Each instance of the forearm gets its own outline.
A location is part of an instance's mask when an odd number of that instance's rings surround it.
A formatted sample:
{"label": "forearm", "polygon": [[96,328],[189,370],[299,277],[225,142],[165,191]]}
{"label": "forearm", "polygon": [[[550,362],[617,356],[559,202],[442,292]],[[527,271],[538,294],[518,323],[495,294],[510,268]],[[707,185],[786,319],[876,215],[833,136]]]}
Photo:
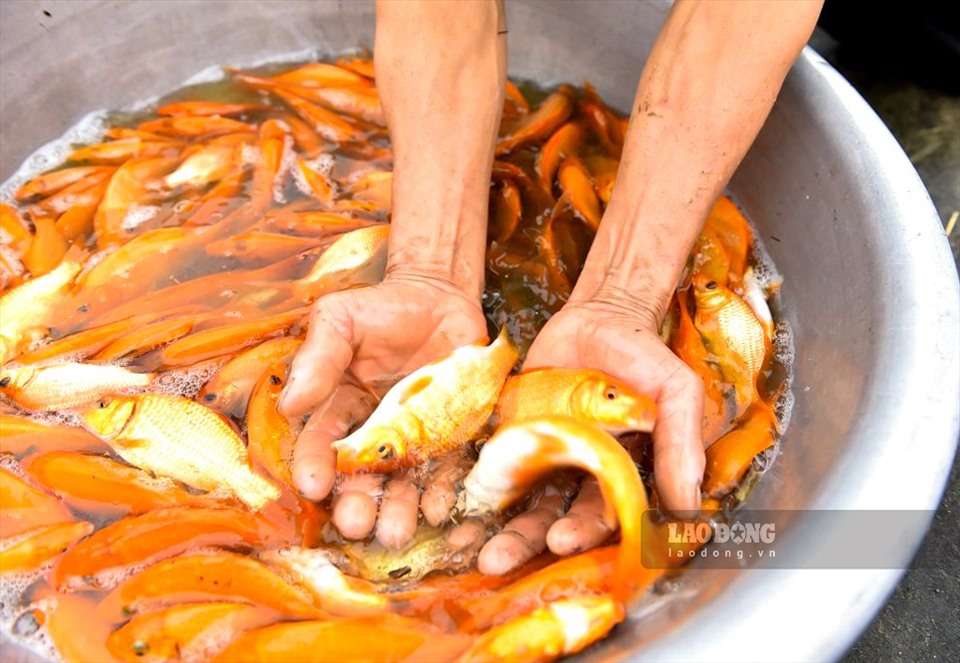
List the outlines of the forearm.
{"label": "forearm", "polygon": [[773,104],[786,75],[812,31],[821,5],[821,0],[781,2],[728,2],[681,0],[675,4],[647,62],[640,81],[615,189],[572,301],[602,299],[634,310],[659,325],[704,219],[758,133]]}
{"label": "forearm", "polygon": [[395,1],[378,1],[375,53],[377,83],[391,137],[394,156],[391,231],[387,275],[439,278],[476,297],[482,290],[490,171],[502,107],[506,65],[505,30],[499,1]]}

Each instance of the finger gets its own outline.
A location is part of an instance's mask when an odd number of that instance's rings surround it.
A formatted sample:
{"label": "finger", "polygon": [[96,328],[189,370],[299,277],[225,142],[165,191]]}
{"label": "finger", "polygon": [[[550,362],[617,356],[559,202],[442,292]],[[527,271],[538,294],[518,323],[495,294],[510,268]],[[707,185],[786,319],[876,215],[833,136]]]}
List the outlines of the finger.
{"label": "finger", "polygon": [[386,547],[392,549],[399,549],[412,539],[416,532],[418,521],[418,510],[420,498],[419,491],[412,482],[404,480],[393,480],[388,482],[384,490],[383,500],[380,506],[380,513],[376,531],[376,538]]}
{"label": "finger", "polygon": [[342,384],[328,401],[310,417],[294,446],[292,473],[294,484],[304,498],[316,501],[322,500],[331,492],[336,476],[336,453],[330,444],[346,436],[353,424],[366,418],[376,405],[367,392],[351,384]]}
{"label": "finger", "polygon": [[352,361],[359,337],[349,301],[339,293],[320,298],[312,308],[308,330],[304,342],[294,358],[287,383],[278,402],[278,410],[287,417],[301,416],[317,405],[327,400],[339,384],[343,375]]}
{"label": "finger", "polygon": [[465,473],[466,469],[463,457],[458,451],[441,458],[429,481],[420,501],[420,507],[426,522],[432,526],[438,526],[445,522],[457,501],[455,486]]}
{"label": "finger", "polygon": [[348,539],[357,540],[366,538],[373,530],[377,520],[378,503],[383,494],[383,476],[367,474],[345,478],[338,487],[333,505],[332,521],[342,536]]}
{"label": "finger", "polygon": [[589,475],[584,480],[577,496],[566,515],[553,524],[548,531],[546,540],[548,548],[555,554],[563,556],[581,552],[597,546],[604,542],[616,528],[616,523],[608,523],[604,516],[604,501],[597,479]]}
{"label": "finger", "polygon": [[522,565],[546,549],[546,535],[549,528],[562,514],[564,506],[562,496],[549,486],[535,507],[511,520],[500,533],[490,539],[482,549],[477,561],[478,570],[485,575],[503,575]]}
{"label": "finger", "polygon": [[471,518],[450,529],[446,537],[446,539],[449,549],[455,552],[462,552],[477,549],[483,544],[487,535],[487,528],[481,519],[477,518]]}
{"label": "finger", "polygon": [[678,367],[668,380],[663,383],[658,400],[658,416],[653,434],[654,454],[654,472],[657,489],[663,507],[682,518],[696,517],[701,508],[701,485],[705,464],[705,455],[702,442],[702,419],[704,395],[703,384],[694,372],[677,358]]}

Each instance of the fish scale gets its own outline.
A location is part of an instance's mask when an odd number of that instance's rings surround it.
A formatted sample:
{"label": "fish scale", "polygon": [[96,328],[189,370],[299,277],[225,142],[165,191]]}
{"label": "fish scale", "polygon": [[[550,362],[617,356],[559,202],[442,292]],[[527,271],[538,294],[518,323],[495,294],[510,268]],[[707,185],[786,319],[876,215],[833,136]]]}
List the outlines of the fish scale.
{"label": "fish scale", "polygon": [[[223,418],[201,405],[184,398],[152,394],[136,398],[117,398],[106,405],[113,411],[101,416],[102,408],[94,408],[85,413],[84,419],[125,461],[156,474],[176,479],[191,486],[209,491],[223,488],[249,506],[257,510],[280,496],[280,490],[276,486],[254,472],[249,466],[247,451],[241,439]],[[117,419],[124,414],[116,409],[133,404],[125,421]]]}

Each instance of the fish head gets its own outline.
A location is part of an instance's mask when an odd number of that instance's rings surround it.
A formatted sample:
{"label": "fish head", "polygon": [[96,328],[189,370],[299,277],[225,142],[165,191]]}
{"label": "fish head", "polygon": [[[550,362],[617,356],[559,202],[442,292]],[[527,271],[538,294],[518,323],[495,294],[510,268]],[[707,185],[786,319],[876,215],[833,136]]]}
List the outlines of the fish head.
{"label": "fish head", "polygon": [[608,432],[615,435],[629,431],[652,432],[656,419],[658,409],[654,400],[639,393],[626,383],[600,371],[593,371],[571,393],[571,411],[578,420],[595,423]]}
{"label": "fish head", "polygon": [[360,471],[367,471],[381,473],[397,469],[406,455],[406,443],[402,436],[393,428],[385,426],[377,426],[366,430],[362,429],[342,440],[332,443],[337,453],[337,471],[351,474]]}
{"label": "fish head", "polygon": [[18,391],[23,389],[36,377],[38,370],[29,366],[23,366],[16,368],[8,368],[0,370],[0,393],[6,393]]}
{"label": "fish head", "polygon": [[82,418],[88,427],[102,437],[111,438],[118,435],[133,415],[135,406],[135,399],[129,398],[104,398],[82,413]]}
{"label": "fish head", "polygon": [[698,311],[703,311],[714,310],[724,305],[729,297],[729,290],[707,275],[701,274],[695,276],[692,281],[692,286],[697,305]]}

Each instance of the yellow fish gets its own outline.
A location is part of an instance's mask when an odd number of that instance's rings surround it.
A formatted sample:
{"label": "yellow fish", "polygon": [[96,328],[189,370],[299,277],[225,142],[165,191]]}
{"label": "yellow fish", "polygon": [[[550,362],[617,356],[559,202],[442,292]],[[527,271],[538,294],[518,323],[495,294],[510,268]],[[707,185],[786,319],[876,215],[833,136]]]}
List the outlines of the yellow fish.
{"label": "yellow fish", "polygon": [[156,376],[150,373],[136,373],[122,367],[109,365],[97,365],[65,362],[40,367],[24,366],[0,370],[0,392],[24,408],[50,411],[75,407],[98,401],[107,396],[131,389],[148,387]]}
{"label": "yellow fish", "polygon": [[294,283],[294,291],[305,300],[311,300],[327,292],[347,286],[370,285],[382,280],[386,268],[389,225],[380,224],[351,231],[338,238],[323,254],[308,274]]}
{"label": "yellow fish", "polygon": [[756,393],[756,382],[771,352],[770,342],[761,323],[749,305],[733,291],[703,275],[694,276],[692,284],[697,308],[693,323],[705,342],[705,346],[717,363],[725,380],[733,384],[736,391],[739,415],[754,398]]}
{"label": "yellow fish", "polygon": [[0,366],[5,364],[23,351],[36,332],[44,336],[48,333],[49,316],[53,303],[62,297],[81,269],[81,265],[76,256],[82,255],[82,251],[72,256],[70,252],[57,267],[43,275],[29,280],[0,296]]}
{"label": "yellow fish", "polygon": [[347,437],[334,443],[339,472],[354,472],[363,469],[379,472],[389,471],[398,467],[416,466],[431,458],[453,450],[476,437],[492,413],[498,396],[507,377],[518,357],[518,353],[511,343],[504,328],[497,339],[489,346],[480,343],[464,346],[410,374],[390,389],[374,412],[362,426]]}
{"label": "yellow fish", "polygon": [[627,384],[601,371],[569,368],[543,368],[524,372],[507,379],[495,410],[499,422],[503,423],[551,414],[569,416],[585,423],[594,423],[613,435],[631,431],[652,432],[658,410],[655,401],[638,393]]}
{"label": "yellow fish", "polygon": [[175,479],[191,486],[208,491],[223,490],[256,510],[281,496],[278,487],[250,469],[247,451],[242,440],[221,416],[188,399],[172,396],[149,394],[137,397],[119,397],[102,401],[82,414],[86,425],[110,445],[119,456],[129,463],[159,475]]}
{"label": "yellow fish", "polygon": [[599,640],[625,618],[625,611],[622,604],[608,595],[580,596],[553,601],[526,614],[493,628],[479,636],[471,648],[458,659],[462,663],[491,663],[495,661],[551,661],[559,657],[573,655]]}

